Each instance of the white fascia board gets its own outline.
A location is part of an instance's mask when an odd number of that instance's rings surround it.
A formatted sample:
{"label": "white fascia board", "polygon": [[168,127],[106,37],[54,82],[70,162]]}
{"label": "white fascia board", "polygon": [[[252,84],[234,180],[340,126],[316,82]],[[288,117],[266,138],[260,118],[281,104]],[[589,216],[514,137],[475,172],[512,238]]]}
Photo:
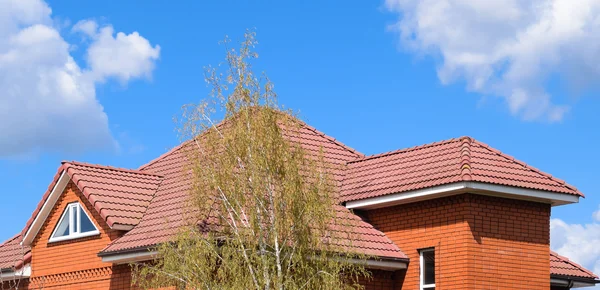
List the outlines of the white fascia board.
{"label": "white fascia board", "polygon": [[[119,254],[104,256],[102,258],[102,262],[117,264],[122,264],[134,262],[146,261],[155,259],[159,253],[156,251],[144,251],[142,252],[135,252]],[[349,263],[364,264],[366,268],[373,269],[378,269],[392,271],[399,270],[407,268],[407,262],[403,261],[393,261],[375,260],[371,260],[349,259]]]}
{"label": "white fascia board", "polygon": [[69,176],[64,169],[58,180],[45,202],[27,231],[21,243],[22,245],[29,246],[33,241],[33,240],[38,233],[43,224],[66,187],[71,178]]}
{"label": "white fascia board", "polygon": [[[366,264],[365,267],[369,269],[377,269],[389,271],[394,271],[398,270],[407,269],[407,262],[403,261],[395,261],[375,260],[366,260]],[[350,262],[353,263],[365,263],[365,261],[358,260],[354,259],[351,259]]]}
{"label": "white fascia board", "polygon": [[156,258],[158,254],[158,251],[143,251],[139,252],[134,252],[117,254],[104,256],[102,258],[102,262],[117,264],[123,264],[132,262],[136,262],[152,260]]}
{"label": "white fascia board", "polygon": [[592,287],[596,285],[596,283],[590,283],[578,281],[573,281],[572,288]]}
{"label": "white fascia board", "polygon": [[29,263],[22,268],[16,271],[14,271],[0,272],[0,281],[15,280],[21,279],[24,278],[29,278],[31,274],[31,267]]}
{"label": "white fascia board", "polygon": [[468,181],[454,183],[387,195],[347,202],[346,207],[350,209],[372,209],[386,207],[401,204],[453,195],[470,192],[478,194],[509,198],[527,200],[548,203],[554,206],[579,202],[579,196],[567,194],[530,189]]}
{"label": "white fascia board", "polygon": [[569,282],[568,280],[564,279],[555,278],[551,278],[550,281],[551,285],[554,286],[568,287],[570,283]]}

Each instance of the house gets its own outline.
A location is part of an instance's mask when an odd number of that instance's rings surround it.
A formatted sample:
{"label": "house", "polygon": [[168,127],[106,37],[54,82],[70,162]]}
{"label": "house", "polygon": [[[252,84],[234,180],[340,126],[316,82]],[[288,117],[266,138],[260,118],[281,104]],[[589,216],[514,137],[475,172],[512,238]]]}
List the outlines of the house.
{"label": "house", "polygon": [[[600,281],[596,275],[570,260],[551,251],[549,245],[549,221],[552,207],[576,203],[584,195],[574,187],[562,181],[469,137],[458,138],[367,157],[304,123],[298,141],[309,152],[323,151],[327,161],[338,165],[331,171],[339,191],[340,203],[335,209],[339,217],[356,220],[355,226],[344,230],[353,232],[352,250],[376,257],[366,262],[372,272],[372,279],[361,282],[369,289],[566,289],[596,285]],[[153,246],[168,241],[182,222],[181,210],[190,186],[190,177],[184,169],[187,160],[183,150],[190,143],[184,143],[135,170],[73,162],[63,162],[22,232],[0,245],[0,277],[3,289],[17,285],[19,289],[132,289],[129,262],[150,260],[156,257]]]}

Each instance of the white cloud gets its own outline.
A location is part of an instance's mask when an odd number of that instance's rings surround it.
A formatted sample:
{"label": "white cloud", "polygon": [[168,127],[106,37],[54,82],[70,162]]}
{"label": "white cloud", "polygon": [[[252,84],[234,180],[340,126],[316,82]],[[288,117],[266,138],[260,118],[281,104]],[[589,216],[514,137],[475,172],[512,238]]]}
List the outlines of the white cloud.
{"label": "white cloud", "polygon": [[78,22],[72,30],[82,32],[93,39],[93,42],[88,49],[87,54],[87,60],[90,67],[91,71],[96,79],[101,80],[112,76],[117,77],[120,81],[125,82],[133,78],[149,77],[154,68],[155,61],[159,58],[160,50],[159,46],[152,47],[149,41],[135,32],[128,35],[119,31],[114,37],[114,30],[112,26],[107,26],[103,27],[98,30],[98,26],[94,21],[88,20]]}
{"label": "white cloud", "polygon": [[598,210],[593,213],[593,217],[596,222],[600,222],[600,209]]}
{"label": "white cloud", "polygon": [[159,55],[159,46],[152,47],[148,41],[136,32],[127,35],[120,32],[113,38],[113,28],[109,26],[99,28],[95,22],[89,20],[86,25],[77,26],[79,30],[94,33],[87,51],[87,66],[82,68],[75,61],[70,53],[73,46],[62,37],[59,30],[53,26],[50,7],[42,0],[0,0],[0,131],[2,135],[0,139],[0,157],[20,156],[38,152],[42,150],[59,151],[81,151],[100,148],[115,147],[115,142],[109,129],[108,118],[96,97],[95,88],[97,84],[113,76],[124,82],[137,78],[150,76]]}
{"label": "white cloud", "polygon": [[552,98],[544,88],[550,77],[558,75],[581,89],[588,88],[600,79],[600,9],[600,1],[594,0],[490,0],[486,1],[472,0],[386,0],[387,9],[399,14],[399,21],[391,28],[399,33],[402,44],[410,50],[420,54],[429,54],[441,57],[438,73],[441,82],[445,84],[464,79],[470,91],[499,96],[505,100],[511,113],[527,120],[536,120],[560,121],[568,110],[568,106],[554,104]]}
{"label": "white cloud", "polygon": [[550,222],[551,244],[552,249],[561,254],[578,263],[597,274],[600,274],[600,241],[600,211],[596,211],[593,215],[595,220],[588,224],[569,224],[560,219],[553,218]]}

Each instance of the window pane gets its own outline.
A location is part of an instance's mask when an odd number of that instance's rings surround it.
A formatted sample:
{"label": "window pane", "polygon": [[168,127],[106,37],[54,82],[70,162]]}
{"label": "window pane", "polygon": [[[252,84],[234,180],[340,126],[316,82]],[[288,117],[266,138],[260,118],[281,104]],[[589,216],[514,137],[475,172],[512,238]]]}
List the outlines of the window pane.
{"label": "window pane", "polygon": [[67,207],[67,208],[64,213],[60,223],[58,226],[54,235],[54,237],[60,237],[69,235],[69,221],[70,217],[69,213],[70,211],[70,207]]}
{"label": "window pane", "polygon": [[81,229],[81,233],[84,233],[96,230],[96,229],[92,222],[91,221],[83,211],[83,209],[81,209],[82,212],[80,217],[81,225],[80,224]]}
{"label": "window pane", "polygon": [[74,205],[72,208],[73,212],[73,226],[72,224],[73,229],[73,233],[76,233],[78,230],[78,226],[79,217],[78,219],[79,211],[79,207],[78,205]]}
{"label": "window pane", "polygon": [[422,253],[423,257],[424,277],[424,284],[435,284],[435,252],[433,251],[427,251]]}
{"label": "window pane", "polygon": [[435,290],[435,287],[425,287],[427,288],[422,288],[425,290]]}

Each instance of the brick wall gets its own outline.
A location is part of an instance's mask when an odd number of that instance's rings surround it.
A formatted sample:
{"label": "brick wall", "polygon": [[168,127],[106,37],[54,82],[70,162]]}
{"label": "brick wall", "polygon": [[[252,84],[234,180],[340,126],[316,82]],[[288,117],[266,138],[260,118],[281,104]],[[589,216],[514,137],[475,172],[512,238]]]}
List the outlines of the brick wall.
{"label": "brick wall", "polygon": [[403,282],[396,283],[396,289],[411,290],[419,289],[419,249],[435,247],[436,261],[436,290],[455,289],[549,289],[549,229],[550,205],[470,194],[461,195],[367,211],[363,213],[366,220],[382,231],[410,257],[410,262]]}
{"label": "brick wall", "polygon": [[387,271],[377,270],[371,270],[371,276],[367,279],[368,278],[363,278],[358,281],[360,285],[364,286],[364,290],[385,290],[394,289],[395,285],[398,281],[402,279],[404,271],[391,272]]}

